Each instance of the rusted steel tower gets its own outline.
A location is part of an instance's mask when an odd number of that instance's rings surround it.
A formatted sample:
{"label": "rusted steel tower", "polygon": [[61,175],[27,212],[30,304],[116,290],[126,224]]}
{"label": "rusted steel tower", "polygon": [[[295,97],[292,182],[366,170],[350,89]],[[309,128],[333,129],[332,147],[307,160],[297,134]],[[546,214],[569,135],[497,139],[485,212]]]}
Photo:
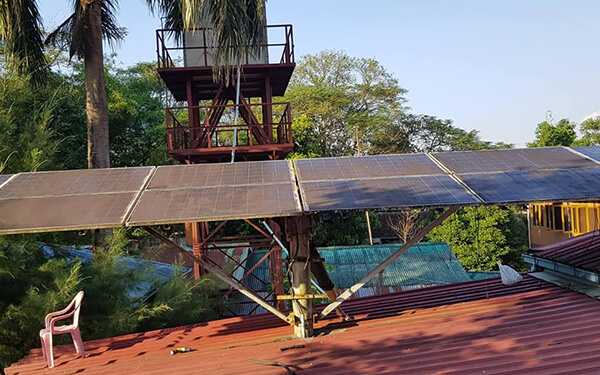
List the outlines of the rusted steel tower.
{"label": "rusted steel tower", "polygon": [[[284,95],[295,66],[292,25],[267,25],[266,38],[258,57],[247,55],[241,70],[239,105],[235,104],[236,93],[235,76],[236,69],[232,69],[231,86],[213,82],[212,53],[214,46],[210,44],[210,29],[204,28],[183,31],[183,42],[180,46],[167,40],[174,30],[162,29],[156,31],[158,72],[177,102],[187,103],[181,106],[166,108],[168,152],[173,159],[183,164],[231,162],[234,149],[236,162],[283,159],[293,149],[291,108],[289,102],[274,102],[273,98]],[[220,264],[219,258],[234,261],[243,271],[242,279],[252,276],[251,271],[244,268],[240,261],[243,255],[235,254],[236,249],[269,248],[269,260],[273,295],[283,294],[283,274],[281,249],[256,221],[244,220],[256,234],[248,235],[219,235],[226,222],[210,225],[204,222],[188,223],[186,227],[188,245],[193,246],[195,256]],[[278,239],[282,236],[281,229],[274,221],[268,220]],[[195,278],[202,276],[203,270],[195,265]],[[238,123],[233,123],[236,106],[239,113]]]}

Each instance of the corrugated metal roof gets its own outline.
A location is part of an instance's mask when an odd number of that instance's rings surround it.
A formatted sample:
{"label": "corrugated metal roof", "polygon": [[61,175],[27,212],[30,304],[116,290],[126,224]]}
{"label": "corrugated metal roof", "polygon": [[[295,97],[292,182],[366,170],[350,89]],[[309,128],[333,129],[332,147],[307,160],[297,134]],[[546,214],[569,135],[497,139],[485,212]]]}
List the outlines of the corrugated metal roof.
{"label": "corrugated metal roof", "polygon": [[[273,316],[263,315],[221,320],[189,326],[86,342],[87,358],[81,360],[75,356],[72,345],[56,347],[56,368],[50,371],[45,370],[40,350],[33,350],[31,354],[7,370],[10,375],[25,375],[41,373],[80,374],[154,374],[175,373],[179,375],[196,374],[286,374],[284,368],[259,364],[250,361],[276,362],[300,366],[299,374],[378,374],[387,373],[420,374],[600,374],[600,363],[596,360],[600,352],[600,302],[583,295],[525,276],[523,282],[507,287],[496,278],[348,301],[344,309],[358,318],[353,322],[340,324],[328,319],[319,323],[322,335],[306,340],[288,340],[291,329]],[[168,351],[180,346],[191,347],[197,351],[171,356]],[[294,349],[280,350],[291,346],[302,346]]]}
{"label": "corrugated metal roof", "polygon": [[583,235],[575,237],[556,243],[536,248],[532,250],[530,255],[541,258],[550,260],[591,272],[600,273],[600,231],[594,231]]}

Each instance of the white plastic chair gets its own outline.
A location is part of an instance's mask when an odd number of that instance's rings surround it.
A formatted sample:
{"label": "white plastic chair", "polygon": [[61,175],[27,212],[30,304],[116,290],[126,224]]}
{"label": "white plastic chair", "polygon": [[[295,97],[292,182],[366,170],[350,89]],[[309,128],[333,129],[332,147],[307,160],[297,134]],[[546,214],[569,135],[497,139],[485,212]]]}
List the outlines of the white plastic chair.
{"label": "white plastic chair", "polygon": [[[84,348],[79,328],[79,315],[84,292],[80,291],[66,308],[62,310],[48,314],[45,318],[45,328],[39,331],[44,358],[49,368],[54,368],[53,347],[53,335],[57,335],[70,333],[73,340],[76,352],[84,358],[85,354]],[[55,326],[55,322],[69,318],[73,316],[73,323],[69,325],[65,325]]]}

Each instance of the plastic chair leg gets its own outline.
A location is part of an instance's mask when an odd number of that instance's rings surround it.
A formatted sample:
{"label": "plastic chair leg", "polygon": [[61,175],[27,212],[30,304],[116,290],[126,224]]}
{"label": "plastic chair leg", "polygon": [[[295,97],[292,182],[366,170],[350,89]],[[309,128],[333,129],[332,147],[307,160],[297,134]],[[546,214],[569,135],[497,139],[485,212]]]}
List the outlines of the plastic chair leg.
{"label": "plastic chair leg", "polygon": [[71,336],[73,340],[75,346],[76,352],[82,356],[82,358],[85,358],[85,352],[83,343],[79,329],[76,329],[71,332]]}
{"label": "plastic chair leg", "polygon": [[40,337],[42,345],[42,350],[45,361],[49,369],[54,367],[53,350],[52,344],[53,345],[52,335],[44,334],[45,335],[40,335]]}
{"label": "plastic chair leg", "polygon": [[41,347],[44,360],[44,361],[48,367],[48,357],[46,351],[47,351],[46,346],[45,340],[43,335],[41,333],[40,335]]}
{"label": "plastic chair leg", "polygon": [[49,366],[47,367],[52,368],[54,367],[53,348],[53,338],[51,334],[47,336],[47,353]]}

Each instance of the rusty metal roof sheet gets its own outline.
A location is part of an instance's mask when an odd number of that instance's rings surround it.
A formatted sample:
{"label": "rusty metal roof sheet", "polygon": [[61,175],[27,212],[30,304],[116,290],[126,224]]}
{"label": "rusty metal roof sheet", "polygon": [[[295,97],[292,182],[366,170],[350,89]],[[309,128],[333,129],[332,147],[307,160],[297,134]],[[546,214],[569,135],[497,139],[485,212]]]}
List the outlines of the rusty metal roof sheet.
{"label": "rusty metal roof sheet", "polygon": [[552,244],[532,249],[531,255],[541,258],[547,259],[574,267],[584,270],[592,272],[600,273],[600,231],[594,231],[589,233]]}
{"label": "rusty metal roof sheet", "polygon": [[[86,342],[87,358],[81,360],[75,356],[72,345],[56,347],[56,367],[52,372],[64,374],[162,374],[166,371],[180,375],[204,373],[209,374],[286,374],[283,368],[258,364],[250,361],[277,362],[301,366],[297,374],[378,374],[385,373],[424,374],[600,374],[600,363],[596,360],[600,350],[600,301],[526,276],[522,282],[512,286],[505,286],[496,278],[347,301],[345,310],[357,317],[352,323],[335,323],[332,319],[320,322],[321,335],[309,340],[287,340],[291,330],[275,317],[264,315],[220,320],[188,326]],[[46,372],[40,350],[36,348],[30,355],[6,370],[9,375],[26,375]],[[193,348],[197,351],[171,356],[168,351],[181,346]],[[296,344],[304,347],[280,351]]]}

